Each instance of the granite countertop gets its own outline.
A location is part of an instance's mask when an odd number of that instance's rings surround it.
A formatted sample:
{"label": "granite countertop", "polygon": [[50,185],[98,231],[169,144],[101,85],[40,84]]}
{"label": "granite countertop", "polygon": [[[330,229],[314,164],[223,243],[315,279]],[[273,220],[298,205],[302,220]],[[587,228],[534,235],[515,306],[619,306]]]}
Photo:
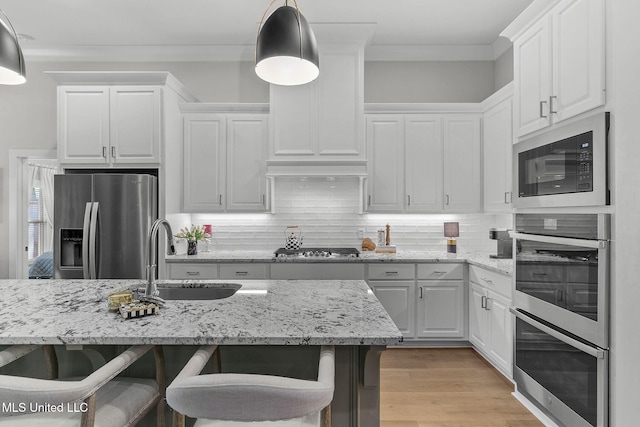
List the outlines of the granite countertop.
{"label": "granite countertop", "polygon": [[513,268],[513,259],[493,259],[488,253],[462,252],[452,256],[443,251],[398,250],[397,254],[383,254],[372,252],[361,252],[360,257],[330,258],[308,258],[304,257],[294,258],[274,258],[273,251],[215,250],[209,252],[200,252],[196,255],[184,255],[166,256],[166,262],[171,263],[189,262],[200,263],[215,263],[219,262],[230,263],[270,263],[274,262],[295,263],[317,263],[321,262],[344,263],[407,263],[464,262],[486,268],[505,275],[511,275]]}
{"label": "granite countertop", "polygon": [[[292,281],[262,280],[236,281],[243,286],[235,295],[225,299],[204,301],[168,301],[158,314],[135,319],[124,320],[118,313],[107,311],[107,296],[111,292],[143,286],[144,282],[139,280],[0,280],[0,300],[4,303],[0,316],[0,344],[124,344],[198,345],[205,344],[236,345],[394,345],[402,341],[402,335],[364,281],[313,281]],[[207,281],[188,281],[191,286],[218,286],[225,281],[211,280]],[[183,286],[187,281],[174,280],[163,282],[171,286]]]}

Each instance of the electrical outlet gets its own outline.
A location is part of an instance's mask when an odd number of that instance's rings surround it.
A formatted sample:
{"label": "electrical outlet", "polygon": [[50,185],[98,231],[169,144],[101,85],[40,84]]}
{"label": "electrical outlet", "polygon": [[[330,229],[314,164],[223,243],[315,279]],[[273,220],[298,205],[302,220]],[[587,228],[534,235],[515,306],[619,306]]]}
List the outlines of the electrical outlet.
{"label": "electrical outlet", "polygon": [[359,229],[358,228],[357,233],[359,239],[363,239],[364,237],[364,229]]}

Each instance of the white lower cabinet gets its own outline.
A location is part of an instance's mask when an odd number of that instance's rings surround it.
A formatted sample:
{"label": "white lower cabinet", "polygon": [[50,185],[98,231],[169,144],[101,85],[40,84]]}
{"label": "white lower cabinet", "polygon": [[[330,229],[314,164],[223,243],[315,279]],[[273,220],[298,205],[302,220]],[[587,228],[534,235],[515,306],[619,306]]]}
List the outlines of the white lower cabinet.
{"label": "white lower cabinet", "polygon": [[463,338],[465,333],[464,320],[464,281],[418,281],[417,310],[417,338],[435,338],[440,339]]}
{"label": "white lower cabinet", "polygon": [[169,279],[182,280],[186,280],[191,279],[195,280],[210,279],[218,279],[218,265],[210,263],[167,263],[167,275]]}
{"label": "white lower cabinet", "polygon": [[442,264],[395,264],[369,265],[367,279],[369,285],[378,299],[402,333],[406,341],[411,342],[441,340],[460,340],[466,338],[465,317],[464,263]]}
{"label": "white lower cabinet", "polygon": [[475,266],[470,266],[469,293],[469,340],[474,347],[495,366],[508,376],[512,377],[512,357],[513,347],[512,326],[513,321],[509,309],[511,303],[510,278],[506,276]]}
{"label": "white lower cabinet", "polygon": [[414,280],[397,280],[393,281],[381,280],[371,280],[369,285],[380,302],[403,335],[404,339],[411,339],[415,338],[415,284]]}

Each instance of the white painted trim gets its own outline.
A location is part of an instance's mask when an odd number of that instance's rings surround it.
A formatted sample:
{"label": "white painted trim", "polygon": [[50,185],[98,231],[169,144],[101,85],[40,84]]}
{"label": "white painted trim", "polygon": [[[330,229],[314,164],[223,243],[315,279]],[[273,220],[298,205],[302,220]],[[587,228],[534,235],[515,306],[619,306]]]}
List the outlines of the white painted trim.
{"label": "white painted trim", "polygon": [[168,71],[45,71],[44,73],[56,81],[58,85],[159,85],[164,85],[170,88],[180,95],[186,102],[195,102],[199,101]]}
{"label": "white painted trim", "polygon": [[270,109],[270,104],[266,103],[184,103],[179,105],[180,113],[262,113],[269,113]]}
{"label": "white painted trim", "polygon": [[512,396],[516,399],[528,410],[542,423],[547,427],[559,427],[558,425],[542,412],[539,408],[529,401],[526,397],[516,390],[517,391],[512,392]]}
{"label": "white painted trim", "polygon": [[23,188],[23,180],[24,172],[23,163],[24,159],[33,158],[37,158],[41,159],[50,158],[57,161],[57,150],[19,150],[11,149],[9,152],[9,258],[9,278],[14,279],[27,278],[24,273],[23,259],[17,255],[24,255],[23,247],[25,230],[24,227],[25,222],[19,218],[24,218],[26,214],[24,203],[20,203],[18,190]]}
{"label": "white painted trim", "polygon": [[516,39],[534,23],[540,19],[552,9],[561,0],[534,0],[527,8],[500,33],[500,36],[507,38],[513,42]]}
{"label": "white painted trim", "polygon": [[482,113],[481,103],[365,103],[364,108],[365,114],[376,113],[461,113],[465,114],[472,113]]}
{"label": "white painted trim", "polygon": [[513,88],[514,84],[513,81],[504,86],[493,94],[488,97],[480,103],[483,111],[484,112],[497,105],[509,98],[513,96]]}

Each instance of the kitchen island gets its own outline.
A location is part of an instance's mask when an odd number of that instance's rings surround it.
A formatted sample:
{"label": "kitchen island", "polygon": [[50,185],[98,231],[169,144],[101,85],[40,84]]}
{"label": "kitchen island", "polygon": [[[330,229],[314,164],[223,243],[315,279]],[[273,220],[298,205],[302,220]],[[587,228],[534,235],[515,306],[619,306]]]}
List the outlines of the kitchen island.
{"label": "kitchen island", "polygon": [[[107,311],[108,293],[143,286],[143,280],[1,280],[0,285],[0,298],[3,302],[3,309],[0,313],[0,344],[111,345],[151,344],[173,346],[212,344],[222,345],[312,346],[326,344],[336,345],[336,391],[333,407],[334,426],[379,425],[379,357],[388,345],[394,345],[402,341],[402,335],[364,281],[331,280],[323,281],[283,281],[261,280],[233,281],[243,285],[235,295],[224,299],[204,301],[168,301],[159,314],[126,321],[116,313]],[[168,281],[169,286],[220,286],[224,281]]]}

